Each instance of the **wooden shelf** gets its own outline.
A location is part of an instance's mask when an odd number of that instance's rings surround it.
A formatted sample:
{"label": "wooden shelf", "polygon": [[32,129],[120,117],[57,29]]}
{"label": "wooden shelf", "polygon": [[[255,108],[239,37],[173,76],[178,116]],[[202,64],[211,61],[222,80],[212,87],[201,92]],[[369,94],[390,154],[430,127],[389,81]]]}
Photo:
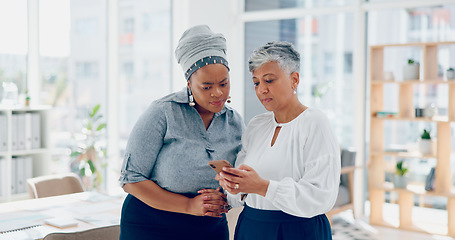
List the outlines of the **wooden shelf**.
{"label": "wooden shelf", "polygon": [[375,120],[384,120],[403,121],[424,122],[453,122],[453,119],[450,121],[448,116],[436,116],[432,118],[416,117],[378,117],[372,116],[371,118]]}
{"label": "wooden shelf", "polygon": [[[452,185],[451,178],[452,173],[450,156],[451,152],[451,129],[450,124],[455,121],[455,81],[442,79],[438,75],[438,68],[440,64],[438,56],[439,47],[445,45],[455,46],[455,42],[433,42],[429,43],[417,43],[370,46],[370,112],[371,121],[370,128],[370,155],[368,168],[369,172],[370,201],[371,205],[370,212],[370,223],[413,231],[438,233],[455,237],[455,189]],[[386,151],[384,121],[428,122],[437,124],[436,134],[438,139],[436,143],[436,150],[434,154],[424,155],[418,152],[398,152]],[[392,183],[385,181],[385,157],[414,158],[431,158],[436,159],[435,191],[426,191],[423,184],[410,184],[405,188],[395,188]],[[421,51],[420,74],[420,79],[412,80],[384,80],[384,65],[386,48],[403,48],[416,46],[416,51]],[[415,117],[415,91],[422,91],[426,88],[418,88],[414,86],[422,84],[444,84],[448,85],[447,116],[436,116],[432,118]],[[414,203],[414,196],[431,196],[447,198],[446,225],[436,231],[427,231],[425,225],[417,224],[412,217],[412,213],[415,208]],[[397,116],[376,117],[375,112],[386,112],[384,106],[387,98],[385,93],[386,89],[385,84],[396,84],[398,88]],[[383,213],[386,192],[393,192],[397,194],[398,215],[392,220],[384,218]]]}
{"label": "wooden shelf", "polygon": [[437,158],[437,154],[422,154],[419,152],[386,152],[388,151],[381,152],[377,151],[373,151],[369,154],[374,155],[378,155],[394,157],[409,158]]}
{"label": "wooden shelf", "polygon": [[450,85],[455,84],[455,80],[434,80],[428,79],[430,80],[407,80],[403,81],[389,80],[373,80],[372,79],[371,84],[375,85],[388,84],[406,85],[411,84],[445,84]]}

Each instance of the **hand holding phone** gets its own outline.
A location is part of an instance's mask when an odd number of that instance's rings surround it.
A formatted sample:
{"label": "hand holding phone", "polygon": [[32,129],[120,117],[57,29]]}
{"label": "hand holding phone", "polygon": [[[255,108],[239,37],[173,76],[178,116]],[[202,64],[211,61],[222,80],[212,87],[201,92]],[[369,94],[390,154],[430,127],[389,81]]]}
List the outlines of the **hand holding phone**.
{"label": "hand holding phone", "polygon": [[234,167],[226,160],[213,160],[208,162],[209,166],[213,169],[218,173],[220,173],[223,169],[223,167]]}

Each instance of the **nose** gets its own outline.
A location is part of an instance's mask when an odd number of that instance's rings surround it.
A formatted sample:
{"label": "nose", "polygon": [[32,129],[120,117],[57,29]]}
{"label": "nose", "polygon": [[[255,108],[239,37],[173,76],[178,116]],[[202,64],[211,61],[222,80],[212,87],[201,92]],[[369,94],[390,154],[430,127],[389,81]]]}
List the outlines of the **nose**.
{"label": "nose", "polygon": [[267,88],[266,84],[259,84],[257,89],[258,93],[263,94],[267,93],[268,91],[268,86]]}
{"label": "nose", "polygon": [[222,90],[219,88],[215,87],[214,90],[211,95],[213,97],[221,97],[223,94]]}

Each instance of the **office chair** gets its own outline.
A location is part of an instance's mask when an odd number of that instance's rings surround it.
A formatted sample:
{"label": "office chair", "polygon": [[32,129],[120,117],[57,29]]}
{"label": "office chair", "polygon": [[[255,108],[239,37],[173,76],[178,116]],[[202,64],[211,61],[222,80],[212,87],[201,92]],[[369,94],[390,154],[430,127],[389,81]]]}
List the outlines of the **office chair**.
{"label": "office chair", "polygon": [[84,185],[78,175],[71,173],[57,174],[43,176],[27,179],[28,192],[31,198],[40,198],[61,195],[81,192],[85,191]]}
{"label": "office chair", "polygon": [[120,235],[120,226],[118,225],[96,228],[78,232],[56,233],[51,233],[45,236],[43,240],[114,240],[118,240]]}

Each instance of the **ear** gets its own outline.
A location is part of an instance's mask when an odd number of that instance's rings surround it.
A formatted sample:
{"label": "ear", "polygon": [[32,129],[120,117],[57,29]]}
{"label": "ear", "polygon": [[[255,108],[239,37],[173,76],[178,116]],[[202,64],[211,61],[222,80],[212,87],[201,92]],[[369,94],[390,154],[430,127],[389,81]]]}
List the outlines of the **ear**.
{"label": "ear", "polygon": [[299,73],[297,72],[293,72],[293,74],[292,72],[290,76],[292,87],[293,85],[294,89],[298,89],[297,88],[299,84]]}
{"label": "ear", "polygon": [[190,85],[190,80],[188,80],[187,83],[188,88],[191,90],[191,85],[190,87],[191,83]]}

